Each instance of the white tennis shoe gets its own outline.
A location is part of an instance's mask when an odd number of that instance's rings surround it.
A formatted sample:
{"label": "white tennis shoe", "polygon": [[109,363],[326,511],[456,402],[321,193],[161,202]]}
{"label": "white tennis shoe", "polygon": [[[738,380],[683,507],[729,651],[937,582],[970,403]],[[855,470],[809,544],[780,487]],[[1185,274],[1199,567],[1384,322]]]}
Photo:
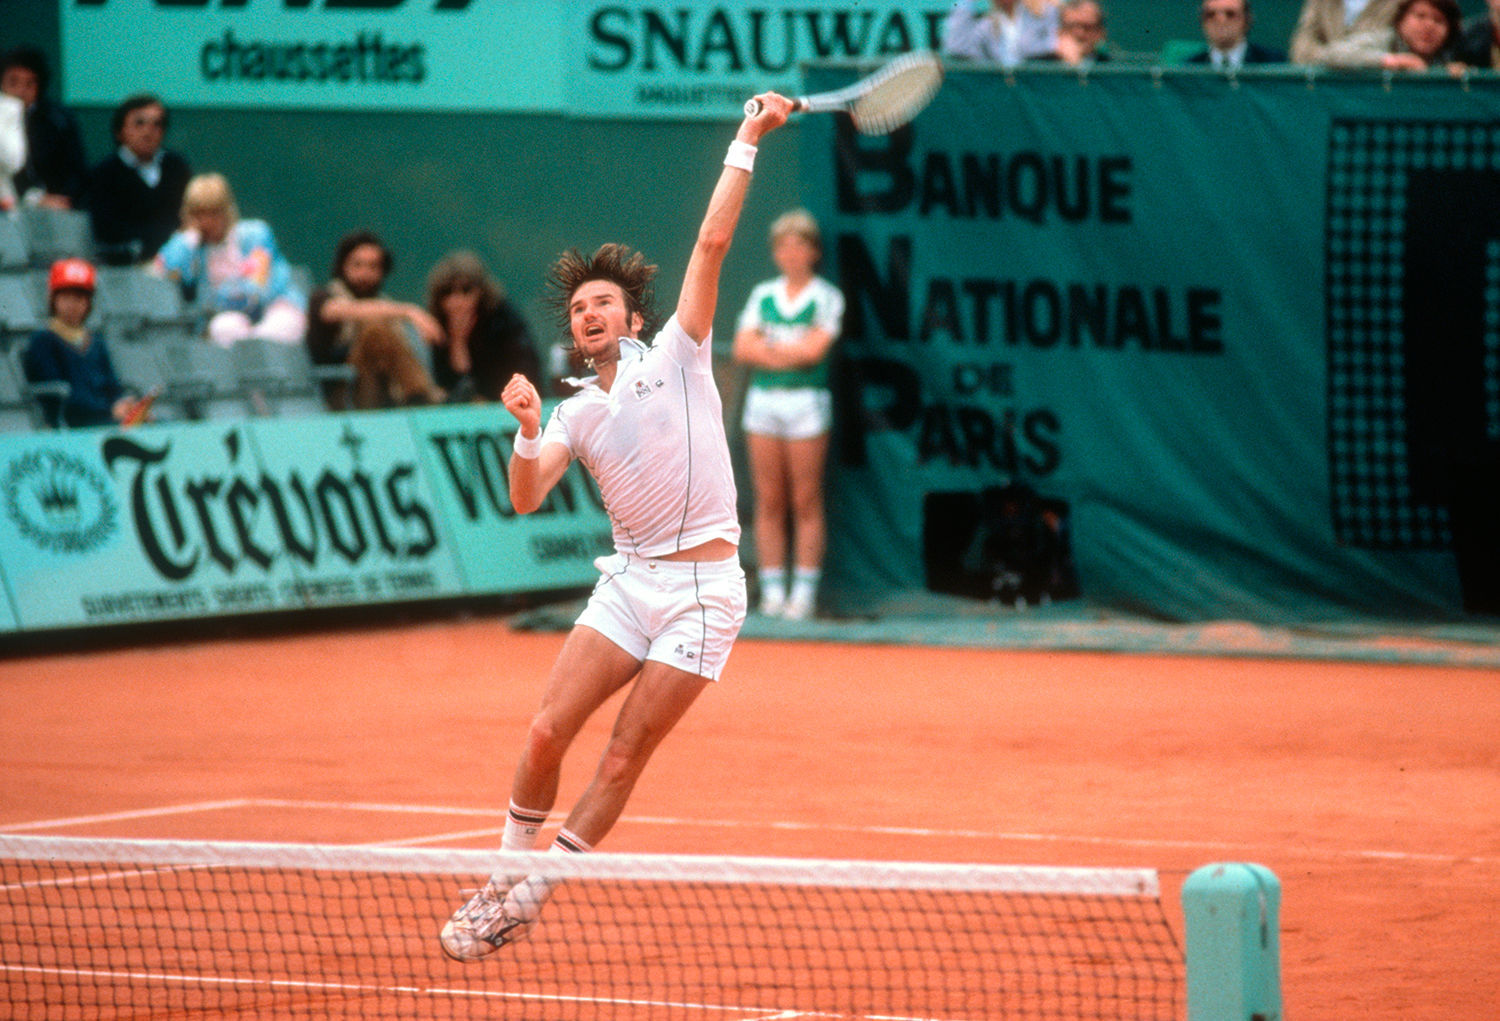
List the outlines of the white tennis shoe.
{"label": "white tennis shoe", "polygon": [[786,600],[785,596],[782,592],[772,589],[768,589],[763,592],[758,611],[762,616],[771,617],[780,617],[785,612]]}
{"label": "white tennis shoe", "polygon": [[815,602],[813,597],[794,593],[786,602],[780,614],[783,619],[790,621],[806,621],[812,619],[815,609]]}
{"label": "white tennis shoe", "polygon": [[506,911],[505,900],[507,892],[490,881],[450,918],[441,931],[440,940],[443,951],[450,957],[461,962],[476,961],[505,946],[525,938],[535,923],[535,919],[525,920],[514,917]]}

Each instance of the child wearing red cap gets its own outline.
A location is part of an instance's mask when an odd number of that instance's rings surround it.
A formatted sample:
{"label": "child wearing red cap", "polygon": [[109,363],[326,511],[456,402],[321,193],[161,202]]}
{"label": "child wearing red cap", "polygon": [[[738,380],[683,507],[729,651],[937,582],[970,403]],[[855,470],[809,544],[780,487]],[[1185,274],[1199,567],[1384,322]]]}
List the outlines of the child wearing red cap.
{"label": "child wearing red cap", "polygon": [[80,427],[135,422],[144,413],[143,401],[126,394],[115,372],[101,335],[86,326],[96,287],[95,267],[81,258],[68,258],[53,263],[49,275],[49,326],[31,335],[22,361],[28,379],[33,382],[65,381],[71,390],[66,398],[44,399],[44,419],[51,427]]}

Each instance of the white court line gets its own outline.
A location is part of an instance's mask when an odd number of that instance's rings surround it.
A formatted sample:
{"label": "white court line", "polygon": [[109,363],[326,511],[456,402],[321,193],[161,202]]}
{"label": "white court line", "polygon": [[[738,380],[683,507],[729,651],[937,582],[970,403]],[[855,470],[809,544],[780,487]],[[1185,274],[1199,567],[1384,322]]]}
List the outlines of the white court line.
{"label": "white court line", "polygon": [[12,833],[27,830],[71,827],[109,822],[242,808],[255,804],[255,799],[233,799],[226,800],[175,805],[146,809],[9,824],[0,824],[0,832]]}
{"label": "white court line", "polygon": [[[767,829],[794,832],[835,832],[940,839],[990,840],[1035,843],[1065,843],[1198,850],[1264,849],[1309,855],[1442,862],[1494,863],[1494,859],[1461,855],[1380,850],[1295,848],[1230,841],[1201,841],[1118,837],[893,826],[861,826],[821,822],[815,823],[775,820],[758,821],[695,819],[677,817],[623,816],[620,822],[668,827],[734,829]],[[450,806],[428,806],[351,802],[301,801],[289,799],[247,799],[256,806],[445,815],[501,816],[495,809],[468,809]],[[491,829],[451,835],[452,839],[495,835],[503,830]],[[448,835],[414,838],[411,843],[433,843]],[[565,818],[555,813],[548,819],[549,824],[558,824]]]}
{"label": "white court line", "polygon": [[503,835],[503,828],[489,828],[454,832],[379,842],[369,846],[391,847],[420,846],[434,844],[441,844],[451,841],[467,840],[481,838],[497,838]]}
{"label": "white court line", "polygon": [[779,821],[749,822],[730,820],[698,820],[664,817],[627,817],[620,819],[637,824],[713,828],[760,828],[793,831],[827,831],[947,839],[964,839],[1043,843],[1073,843],[1115,846],[1204,850],[1265,850],[1285,854],[1423,861],[1445,863],[1494,864],[1496,859],[1448,854],[1334,848],[1292,847],[1229,841],[1197,841],[955,829],[945,830],[926,828],[883,826],[859,826]]}
{"label": "white court line", "polygon": [[[1493,865],[1500,861],[1494,857],[1371,849],[1296,847],[1242,841],[1202,841],[918,827],[862,826],[824,822],[812,823],[778,820],[748,821],[646,816],[623,816],[620,821],[638,825],[692,828],[777,830],[791,832],[830,832],[953,840],[979,840],[1213,851],[1260,851],[1288,855],[1439,863]],[[0,825],[0,832],[45,829],[218,810],[268,808],[501,818],[504,813],[493,808],[477,809],[448,806],[262,798],[241,798],[106,814]],[[479,829],[409,838],[373,846],[409,846],[493,836],[503,831],[498,826]],[[552,824],[560,823],[563,817],[555,814],[548,821]]]}
{"label": "white court line", "polygon": [[[324,982],[305,980],[283,980],[166,972],[112,971],[0,964],[0,973],[40,974],[79,979],[104,979],[230,987],[289,992],[348,994],[356,997],[390,993],[438,997],[464,997],[485,1000],[566,1003],[687,1010],[724,1014],[733,1012],[744,1016],[743,1021],[753,1021],[758,1018],[835,1017],[824,1014],[773,1012],[777,1008],[638,999],[511,992],[501,990],[422,986]],[[888,1021],[940,1021],[932,1018],[891,1017]]]}
{"label": "white court line", "polygon": [[360,802],[340,802],[263,798],[252,798],[245,801],[259,807],[278,807],[343,811],[356,811],[435,815],[485,816],[503,820],[507,812],[504,808],[471,809],[448,806],[437,806]]}

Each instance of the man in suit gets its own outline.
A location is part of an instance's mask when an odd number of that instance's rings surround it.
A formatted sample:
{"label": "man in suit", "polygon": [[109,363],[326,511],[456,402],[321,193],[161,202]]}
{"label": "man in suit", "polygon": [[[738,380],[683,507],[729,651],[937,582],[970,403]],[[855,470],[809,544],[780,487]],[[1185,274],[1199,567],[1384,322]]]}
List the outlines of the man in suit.
{"label": "man in suit", "polygon": [[1350,35],[1384,30],[1391,27],[1399,0],[1305,0],[1291,41],[1290,54],[1293,64],[1322,64],[1327,46]]}
{"label": "man in suit", "polygon": [[119,148],[92,169],[89,177],[86,196],[100,261],[116,266],[149,261],[180,225],[181,202],[192,172],[186,158],[162,146],[168,127],[168,112],[159,98],[144,93],[127,99],[115,109],[110,126]]}
{"label": "man in suit", "polygon": [[1219,70],[1236,70],[1247,64],[1283,63],[1287,58],[1285,53],[1250,41],[1248,35],[1252,20],[1249,0],[1203,0],[1200,7],[1200,20],[1207,47],[1187,60],[1191,64],[1208,64]]}

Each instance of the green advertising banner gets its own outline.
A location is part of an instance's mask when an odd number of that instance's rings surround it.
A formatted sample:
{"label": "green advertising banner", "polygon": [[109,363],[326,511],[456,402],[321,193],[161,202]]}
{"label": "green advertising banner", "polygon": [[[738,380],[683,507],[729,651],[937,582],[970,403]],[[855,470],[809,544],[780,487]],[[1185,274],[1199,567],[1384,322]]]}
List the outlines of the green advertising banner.
{"label": "green advertising banner", "polygon": [[457,547],[442,534],[441,516],[432,480],[420,470],[418,440],[404,414],[381,414],[258,422],[244,431],[253,449],[265,511],[258,517],[270,541],[247,546],[245,556],[269,570],[284,562],[295,576],[279,606],[328,605],[397,601],[463,594]]}
{"label": "green advertising banner", "polygon": [[802,64],[818,60],[858,60],[873,62],[916,49],[940,50],[942,23],[952,5],[950,1],[848,3],[832,0],[792,3],[761,0],[721,0],[703,5],[638,1],[571,3],[570,45],[562,55],[568,78],[568,109],[573,115],[653,118],[740,119],[746,98],[769,89],[793,96],[802,94]]}
{"label": "green advertising banner", "polygon": [[60,20],[67,103],[110,106],[136,91],[160,93],[173,107],[344,110],[426,110],[564,113],[585,118],[739,119],[746,98],[768,88],[798,94],[803,63],[827,59],[874,61],[913,49],[939,49],[948,0],[854,4],[833,0],[723,0],[710,4],[535,0],[366,0],[213,3],[203,0],[63,0]]}
{"label": "green advertising banner", "polygon": [[613,552],[612,531],[601,498],[589,475],[575,464],[536,511],[524,517],[516,514],[508,500],[506,471],[516,422],[501,409],[493,408],[449,408],[409,417],[419,429],[424,473],[434,481],[440,519],[458,555],[465,589],[473,593],[492,593],[559,589],[592,583],[597,574],[592,565],[595,558]]}
{"label": "green advertising banner", "polygon": [[0,554],[9,629],[36,630],[583,587],[596,578],[592,560],[609,547],[609,524],[595,490],[574,467],[542,510],[521,518],[508,505],[505,475],[515,424],[496,409],[476,407],[318,417],[0,436],[0,491],[6,523]]}
{"label": "green advertising banner", "polygon": [[[830,480],[830,587],[851,600],[922,588],[1014,603],[1081,594],[1092,602],[1173,618],[1315,619],[1357,613],[1445,617],[1460,613],[1463,549],[1452,526],[1463,459],[1491,457],[1500,435],[1500,344],[1496,340],[1500,174],[1500,88],[1494,80],[1348,78],[1130,70],[993,72],[953,68],[935,103],[910,128],[884,138],[857,137],[842,119],[808,120],[803,136],[810,204],[824,228],[828,267],[849,301],[837,368],[838,421]],[[822,67],[809,73],[811,90],[846,84],[849,71]]]}
{"label": "green advertising banner", "polygon": [[20,626],[32,629],[201,617],[236,608],[284,605],[295,582],[287,556],[272,556],[255,563],[270,545],[271,516],[256,507],[284,491],[284,479],[266,485],[240,427],[149,428],[122,433],[89,430],[71,434],[5,435],[1,482],[9,525],[2,562]]}
{"label": "green advertising banner", "polygon": [[380,110],[433,110],[554,111],[562,108],[562,79],[554,68],[563,51],[566,6],[547,0],[508,0],[504,3],[469,0],[356,0],[324,3],[292,2],[209,3],[204,0],[62,0],[60,24],[67,103],[113,105],[134,92],[156,92],[178,107]]}
{"label": "green advertising banner", "polygon": [[14,596],[7,590],[5,599],[0,607],[0,635],[19,630],[19,625],[16,619],[13,607]]}

